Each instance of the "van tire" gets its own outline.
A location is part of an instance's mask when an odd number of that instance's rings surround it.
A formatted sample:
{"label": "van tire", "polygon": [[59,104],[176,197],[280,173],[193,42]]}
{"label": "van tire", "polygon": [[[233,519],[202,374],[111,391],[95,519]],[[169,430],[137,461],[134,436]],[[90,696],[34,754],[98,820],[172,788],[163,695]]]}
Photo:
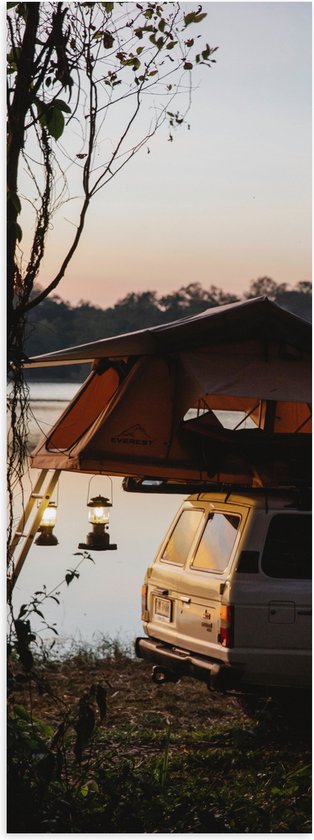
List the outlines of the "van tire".
{"label": "van tire", "polygon": [[248,694],[239,696],[240,705],[247,716],[267,725],[270,728],[281,728],[287,726],[300,734],[302,732],[310,734],[311,730],[312,714],[312,707],[311,690],[293,690],[286,688],[284,689],[270,691],[269,695]]}

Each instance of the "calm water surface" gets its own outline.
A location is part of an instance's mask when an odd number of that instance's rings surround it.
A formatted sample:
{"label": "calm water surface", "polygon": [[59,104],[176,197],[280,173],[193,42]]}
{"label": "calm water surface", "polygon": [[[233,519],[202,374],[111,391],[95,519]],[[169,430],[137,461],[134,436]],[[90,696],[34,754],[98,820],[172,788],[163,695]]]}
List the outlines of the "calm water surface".
{"label": "calm water surface", "polygon": [[[62,472],[59,481],[57,523],[54,532],[60,541],[56,547],[41,547],[32,545],[14,590],[14,608],[29,601],[35,591],[46,585],[48,592],[58,587],[60,607],[52,599],[46,602],[43,612],[48,623],[56,625],[62,645],[85,642],[96,644],[99,636],[114,638],[118,636],[124,641],[130,642],[143,631],[140,619],[140,594],[145,570],[152,560],[166,529],[184,496],[151,496],[124,493],[121,478],[113,478],[113,507],[110,518],[110,541],[118,544],[117,551],[91,552],[94,562],[85,559],[79,569],[80,577],[68,586],[60,583],[69,569],[74,569],[81,558],[75,555],[79,542],[84,541],[89,530],[87,504],[89,483],[92,476]],[[43,435],[49,431],[79,387],[75,384],[35,383],[30,387],[32,416],[29,438],[30,449],[34,447]],[[90,486],[91,495],[110,495],[109,478],[94,476]],[[24,483],[26,501],[38,475],[38,470],[29,470]],[[16,516],[20,514],[21,496],[16,499]],[[41,619],[36,616],[36,628],[41,629]],[[46,630],[45,637],[53,638],[55,634]]]}

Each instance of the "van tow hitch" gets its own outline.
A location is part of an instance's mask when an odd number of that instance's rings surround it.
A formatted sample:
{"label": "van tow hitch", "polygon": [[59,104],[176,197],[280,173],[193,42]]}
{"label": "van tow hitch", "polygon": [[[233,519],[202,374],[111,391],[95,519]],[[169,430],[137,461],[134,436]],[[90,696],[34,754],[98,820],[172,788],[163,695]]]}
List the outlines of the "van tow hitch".
{"label": "van tow hitch", "polygon": [[160,685],[169,682],[176,682],[181,678],[172,672],[167,670],[160,666],[157,665],[153,667],[151,677],[154,682]]}

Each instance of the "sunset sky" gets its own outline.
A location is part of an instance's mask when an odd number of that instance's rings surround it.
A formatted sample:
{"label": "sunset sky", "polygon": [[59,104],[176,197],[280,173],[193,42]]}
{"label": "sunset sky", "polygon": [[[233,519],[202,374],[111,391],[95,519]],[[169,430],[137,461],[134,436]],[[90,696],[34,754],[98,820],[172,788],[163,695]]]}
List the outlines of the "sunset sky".
{"label": "sunset sky", "polygon": [[[145,148],[94,202],[79,249],[58,289],[60,296],[75,305],[82,298],[105,308],[132,291],[155,290],[160,293],[171,292],[191,282],[199,282],[206,288],[213,284],[229,291],[240,293],[248,288],[251,280],[266,274],[279,283],[293,284],[311,278],[311,2],[207,2],[202,5],[208,16],[200,26],[206,41],[212,46],[218,46],[217,63],[210,70],[204,67],[198,75],[189,118],[191,129],[177,130],[171,143],[165,129],[149,143],[150,155]],[[56,227],[48,267],[39,279],[42,286],[48,283],[63,251],[63,235],[69,226],[69,210],[63,209]]]}

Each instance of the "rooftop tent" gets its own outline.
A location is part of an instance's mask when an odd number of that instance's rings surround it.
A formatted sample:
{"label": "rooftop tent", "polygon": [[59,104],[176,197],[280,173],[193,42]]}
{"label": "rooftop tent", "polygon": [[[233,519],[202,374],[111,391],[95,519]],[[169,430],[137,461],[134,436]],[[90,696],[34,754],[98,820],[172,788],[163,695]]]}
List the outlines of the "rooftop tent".
{"label": "rooftop tent", "polygon": [[91,373],[48,436],[42,440],[32,455],[32,467],[72,470],[83,472],[201,482],[234,482],[264,486],[308,481],[310,473],[311,391],[311,325],[264,298],[209,309],[201,314],[168,324],[70,348],[30,359],[28,367],[92,362]]}

